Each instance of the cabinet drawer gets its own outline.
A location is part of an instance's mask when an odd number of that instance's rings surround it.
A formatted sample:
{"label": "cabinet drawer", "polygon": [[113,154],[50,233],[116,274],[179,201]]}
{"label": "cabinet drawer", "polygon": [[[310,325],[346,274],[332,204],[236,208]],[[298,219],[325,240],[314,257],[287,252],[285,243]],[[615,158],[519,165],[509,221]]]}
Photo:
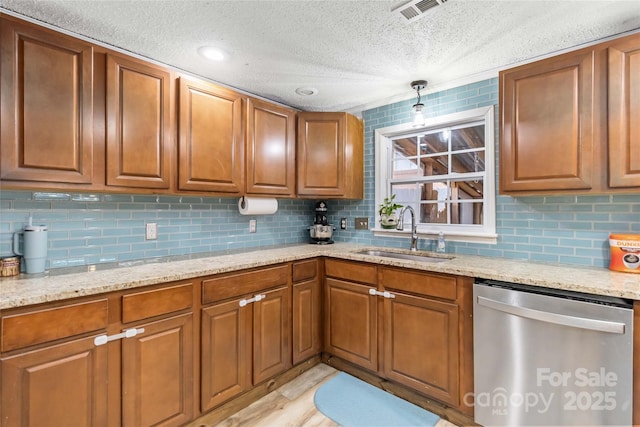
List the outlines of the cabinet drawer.
{"label": "cabinet drawer", "polygon": [[370,264],[332,259],[327,259],[325,262],[325,271],[327,276],[375,285],[377,282],[377,277],[376,266]]}
{"label": "cabinet drawer", "polygon": [[293,268],[292,277],[294,282],[299,282],[305,280],[309,280],[315,278],[317,274],[317,267],[318,263],[316,259],[312,260],[304,261],[294,263],[292,267]]}
{"label": "cabinet drawer", "polygon": [[32,312],[6,316],[2,318],[2,343],[1,348],[3,352],[82,334],[106,328],[108,323],[108,299],[99,300],[52,308],[47,308]]}
{"label": "cabinet drawer", "polygon": [[193,298],[192,290],[193,285],[190,283],[169,287],[130,294],[122,296],[122,309],[123,323],[127,323],[160,315],[174,312],[186,309],[192,306]]}
{"label": "cabinet drawer", "polygon": [[241,273],[233,273],[214,277],[203,281],[203,304],[205,304],[230,298],[258,292],[266,289],[289,284],[290,270],[289,265],[285,264],[277,266]]}
{"label": "cabinet drawer", "polygon": [[390,269],[384,268],[381,273],[382,285],[385,289],[392,289],[404,291],[414,294],[424,295],[453,300],[457,299],[457,283],[456,278],[452,276],[429,273],[421,273],[413,271]]}

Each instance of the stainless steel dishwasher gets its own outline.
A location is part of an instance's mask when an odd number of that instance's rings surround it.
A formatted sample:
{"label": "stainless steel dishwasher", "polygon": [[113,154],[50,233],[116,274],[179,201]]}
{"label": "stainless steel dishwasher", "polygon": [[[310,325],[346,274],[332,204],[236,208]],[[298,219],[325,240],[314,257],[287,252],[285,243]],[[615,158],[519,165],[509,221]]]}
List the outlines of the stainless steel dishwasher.
{"label": "stainless steel dishwasher", "polygon": [[620,298],[604,297],[544,288],[490,281],[476,281],[474,288],[474,395],[466,397],[466,404],[474,404],[475,422],[487,426],[499,426],[632,425],[633,312],[631,302]]}

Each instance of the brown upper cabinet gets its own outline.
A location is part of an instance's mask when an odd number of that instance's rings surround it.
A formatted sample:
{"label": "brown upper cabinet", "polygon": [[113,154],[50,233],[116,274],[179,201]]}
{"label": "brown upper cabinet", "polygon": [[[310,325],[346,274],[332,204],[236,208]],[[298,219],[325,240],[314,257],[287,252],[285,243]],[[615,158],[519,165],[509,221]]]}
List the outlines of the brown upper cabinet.
{"label": "brown upper cabinet", "polygon": [[363,128],[360,120],[346,113],[299,113],[300,131],[296,133],[296,111],[267,101],[259,100],[209,82],[178,74],[169,68],[146,61],[6,15],[0,15],[0,87],[2,114],[0,125],[0,178],[4,187],[45,190],[133,192],[140,193],[197,194],[230,196],[251,195],[290,198],[297,197],[363,199]]}
{"label": "brown upper cabinet", "polygon": [[633,120],[640,112],[640,35],[636,34],[500,72],[500,100],[501,122],[500,153],[500,193],[515,195],[557,193],[605,193],[637,191],[640,186],[640,124]]}
{"label": "brown upper cabinet", "polygon": [[[197,190],[238,195],[249,194],[291,197],[295,196],[295,111],[255,99],[246,99],[240,94],[211,83],[180,77],[179,148],[179,190]],[[246,102],[246,118],[242,113]]]}
{"label": "brown upper cabinet", "polygon": [[232,91],[207,82],[195,80],[185,77],[180,77],[179,90],[179,97],[178,190],[193,190],[240,195],[244,190],[244,150],[242,108],[242,95]]}
{"label": "brown upper cabinet", "polygon": [[640,114],[640,35],[635,35],[614,41],[608,49],[608,74],[609,152],[609,186],[616,188],[640,187],[640,122],[638,118]]}
{"label": "brown upper cabinet", "polygon": [[298,114],[298,137],[297,144],[298,166],[297,175],[298,195],[302,197],[318,197],[352,199],[363,199],[363,128],[362,121],[348,113],[329,113],[303,112]]}
{"label": "brown upper cabinet", "polygon": [[295,197],[295,169],[296,165],[295,148],[296,111],[249,97],[247,104],[246,157],[246,194],[271,195],[285,197]]}
{"label": "brown upper cabinet", "polygon": [[594,169],[596,165],[595,147],[602,144],[600,128],[606,106],[603,99],[597,91],[603,78],[598,62],[603,57],[590,48],[510,69],[500,73],[500,100],[501,122],[500,153],[500,193],[507,193],[563,190],[586,191],[594,189]]}
{"label": "brown upper cabinet", "polygon": [[103,179],[94,172],[93,120],[93,48],[90,43],[30,24],[2,16],[0,28],[0,85],[2,118],[0,126],[0,148],[2,152],[0,167],[0,179],[16,181],[27,187],[52,186],[70,184],[90,186],[94,181]]}
{"label": "brown upper cabinet", "polygon": [[106,127],[107,131],[106,146],[106,183],[110,186],[117,186],[162,189],[170,188],[172,140],[173,129],[170,112],[171,92],[171,75],[169,71],[157,66],[131,58],[111,54],[107,54],[106,63]]}

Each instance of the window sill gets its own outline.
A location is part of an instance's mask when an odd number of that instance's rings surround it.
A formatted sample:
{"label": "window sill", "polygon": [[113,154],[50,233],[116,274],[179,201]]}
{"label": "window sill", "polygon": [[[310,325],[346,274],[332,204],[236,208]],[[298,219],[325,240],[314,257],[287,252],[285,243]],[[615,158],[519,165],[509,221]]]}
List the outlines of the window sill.
{"label": "window sill", "polygon": [[[449,232],[445,232],[445,237],[447,241],[490,244],[497,244],[497,234],[473,233]],[[380,228],[371,229],[376,237],[384,237],[401,238],[405,239],[410,238],[410,230],[404,230],[386,229]],[[428,240],[437,240],[439,232],[422,232],[418,231],[418,237]]]}

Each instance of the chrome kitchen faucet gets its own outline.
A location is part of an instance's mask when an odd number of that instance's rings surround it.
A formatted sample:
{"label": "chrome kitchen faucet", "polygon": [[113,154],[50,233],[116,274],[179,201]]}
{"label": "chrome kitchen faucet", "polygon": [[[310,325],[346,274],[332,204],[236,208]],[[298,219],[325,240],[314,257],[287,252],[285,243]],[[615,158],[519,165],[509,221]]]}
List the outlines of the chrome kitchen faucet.
{"label": "chrome kitchen faucet", "polygon": [[399,219],[398,223],[396,227],[397,230],[403,230],[404,215],[406,210],[409,209],[411,216],[411,238],[410,251],[416,251],[417,249],[418,238],[417,231],[417,227],[414,209],[408,205],[401,209],[401,211],[399,215]]}

